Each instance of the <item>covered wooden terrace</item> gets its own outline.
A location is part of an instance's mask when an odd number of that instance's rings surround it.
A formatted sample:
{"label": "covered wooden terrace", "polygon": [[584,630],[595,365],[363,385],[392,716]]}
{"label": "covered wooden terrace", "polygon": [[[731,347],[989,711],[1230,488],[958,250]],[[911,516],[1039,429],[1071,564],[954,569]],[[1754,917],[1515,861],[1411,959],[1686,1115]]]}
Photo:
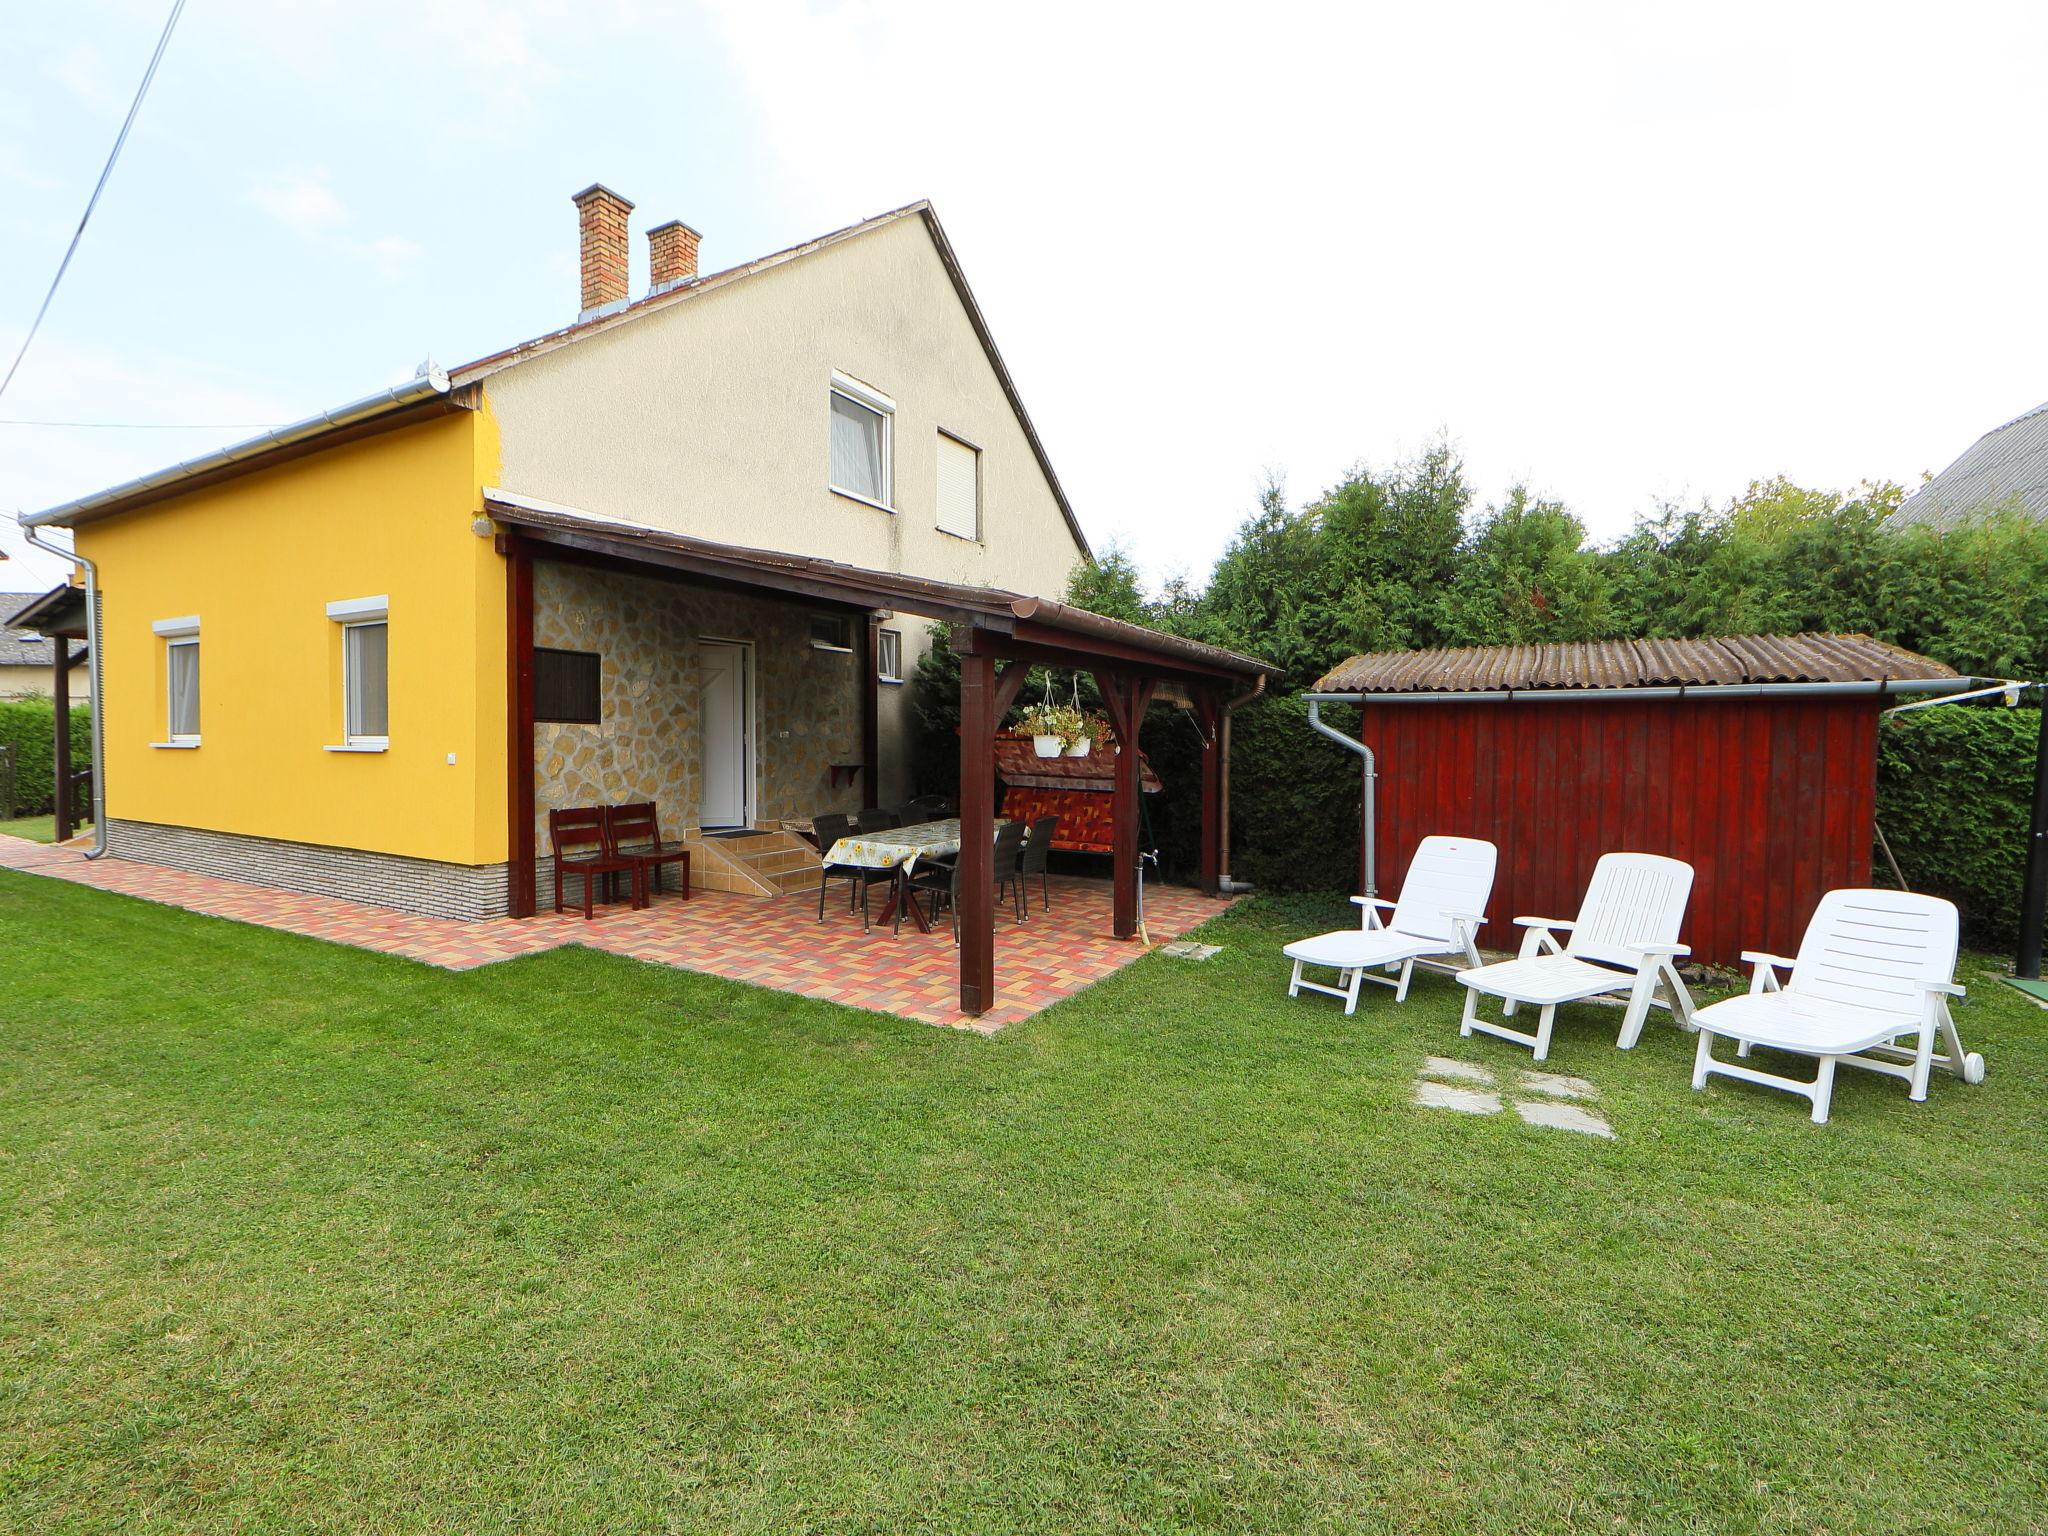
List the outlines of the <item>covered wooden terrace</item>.
{"label": "covered wooden terrace", "polygon": [[[1120,746],[1113,795],[1112,933],[1121,940],[1136,936],[1139,916],[1139,744],[1147,707],[1164,688],[1186,701],[1202,734],[1199,885],[1214,894],[1223,873],[1230,711],[1260,692],[1278,669],[1253,658],[1026,594],[949,583],[692,537],[488,490],[485,509],[498,527],[497,546],[507,561],[511,912],[530,917],[536,910],[534,809],[533,562],[545,559],[585,560],[856,611],[867,616],[864,748],[871,765],[876,751],[872,682],[880,611],[905,612],[948,624],[960,663],[960,1009],[976,1016],[995,1006],[994,923],[995,736],[1033,665],[1091,673]],[[863,778],[871,804],[875,777],[871,770]]]}

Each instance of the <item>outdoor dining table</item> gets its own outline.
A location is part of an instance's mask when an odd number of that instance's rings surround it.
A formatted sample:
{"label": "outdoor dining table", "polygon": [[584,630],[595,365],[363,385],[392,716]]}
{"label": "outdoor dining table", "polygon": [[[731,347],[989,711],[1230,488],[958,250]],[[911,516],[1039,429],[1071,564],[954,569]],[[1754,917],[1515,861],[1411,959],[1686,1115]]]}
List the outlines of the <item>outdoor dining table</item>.
{"label": "outdoor dining table", "polygon": [[[857,833],[838,839],[824,855],[825,864],[893,871],[897,874],[891,896],[878,921],[884,924],[892,922],[897,901],[903,901],[920,932],[931,932],[931,923],[905,880],[920,858],[957,856],[961,849],[961,823],[956,817],[865,833]],[[998,829],[1006,823],[998,818],[993,824]]]}

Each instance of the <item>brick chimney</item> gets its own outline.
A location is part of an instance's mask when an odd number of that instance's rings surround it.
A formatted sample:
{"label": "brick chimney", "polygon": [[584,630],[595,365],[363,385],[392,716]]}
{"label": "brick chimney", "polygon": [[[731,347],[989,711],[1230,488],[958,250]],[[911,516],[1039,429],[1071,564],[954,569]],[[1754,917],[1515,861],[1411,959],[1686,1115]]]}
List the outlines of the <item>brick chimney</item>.
{"label": "brick chimney", "polygon": [[650,265],[650,293],[658,293],[696,276],[698,263],[699,231],[678,220],[673,220],[648,230]]}
{"label": "brick chimney", "polygon": [[628,219],[634,204],[602,184],[594,184],[573,196],[579,215],[581,295],[581,309],[584,316],[627,300],[629,284],[629,244]]}

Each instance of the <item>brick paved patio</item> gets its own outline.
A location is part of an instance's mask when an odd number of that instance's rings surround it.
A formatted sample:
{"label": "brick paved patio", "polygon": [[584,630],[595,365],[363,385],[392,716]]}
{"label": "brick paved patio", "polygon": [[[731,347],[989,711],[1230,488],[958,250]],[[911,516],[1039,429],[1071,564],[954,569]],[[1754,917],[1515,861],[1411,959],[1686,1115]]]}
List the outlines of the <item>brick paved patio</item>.
{"label": "brick paved patio", "polygon": [[[0,867],[57,878],[190,910],[461,970],[574,944],[940,1025],[989,1033],[1025,1018],[1136,960],[1144,946],[1111,938],[1108,881],[1055,876],[1050,913],[1034,908],[1029,922],[1018,926],[999,909],[996,940],[997,1006],[977,1019],[959,1013],[955,947],[944,925],[924,936],[907,925],[899,937],[881,927],[864,934],[857,914],[846,914],[842,886],[819,924],[814,894],[769,899],[700,891],[687,902],[670,893],[641,913],[616,905],[588,923],[579,914],[470,922],[419,916],[112,858],[88,862],[80,852],[0,835]],[[1155,943],[1177,937],[1225,909],[1226,903],[1182,887],[1147,885],[1147,919]]]}

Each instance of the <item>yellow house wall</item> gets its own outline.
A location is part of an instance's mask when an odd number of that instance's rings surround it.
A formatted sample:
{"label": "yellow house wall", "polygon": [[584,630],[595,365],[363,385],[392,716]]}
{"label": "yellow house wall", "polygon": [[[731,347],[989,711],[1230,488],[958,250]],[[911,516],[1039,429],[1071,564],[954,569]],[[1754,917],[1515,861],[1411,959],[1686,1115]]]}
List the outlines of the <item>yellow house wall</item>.
{"label": "yellow house wall", "polygon": [[[472,864],[506,859],[505,569],[490,540],[472,532],[482,485],[497,477],[497,426],[485,413],[464,411],[343,445],[77,531],[80,550],[99,565],[103,610],[105,749],[109,817]],[[389,595],[390,749],[379,754],[323,751],[342,740],[340,626],[325,615],[328,602]],[[167,739],[165,642],[151,625],[188,614],[200,617],[200,747],[181,751],[152,746]]]}

